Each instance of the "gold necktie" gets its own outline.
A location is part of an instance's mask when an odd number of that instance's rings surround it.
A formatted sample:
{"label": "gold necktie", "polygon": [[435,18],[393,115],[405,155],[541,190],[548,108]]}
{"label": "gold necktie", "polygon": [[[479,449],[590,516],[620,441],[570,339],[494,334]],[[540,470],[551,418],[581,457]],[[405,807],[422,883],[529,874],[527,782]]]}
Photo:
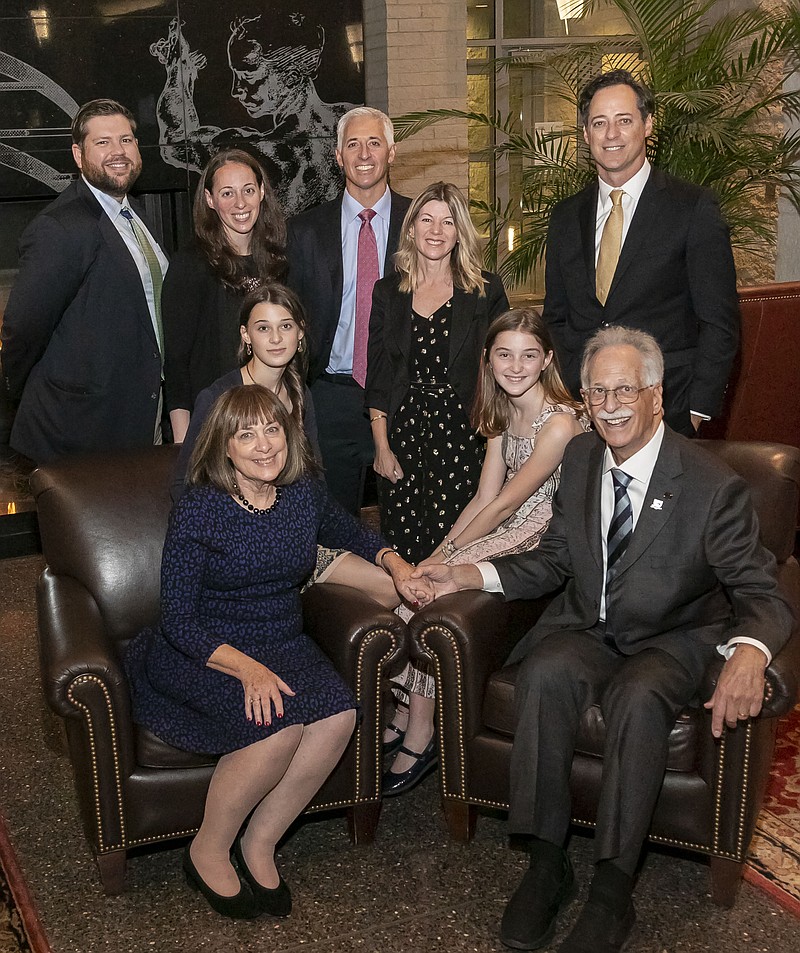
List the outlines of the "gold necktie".
{"label": "gold necktie", "polygon": [[610,192],[612,207],[605,224],[601,238],[596,269],[596,295],[601,304],[605,305],[616,269],[620,253],[623,227],[623,220],[622,197],[624,193],[622,189],[615,189]]}

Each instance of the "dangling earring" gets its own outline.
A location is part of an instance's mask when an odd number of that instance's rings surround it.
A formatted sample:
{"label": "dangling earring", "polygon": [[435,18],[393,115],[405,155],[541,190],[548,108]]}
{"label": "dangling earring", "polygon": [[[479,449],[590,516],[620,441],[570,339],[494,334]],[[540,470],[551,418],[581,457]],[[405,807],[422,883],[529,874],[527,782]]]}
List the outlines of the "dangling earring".
{"label": "dangling earring", "polygon": [[305,338],[301,338],[298,343],[297,352],[302,354],[304,352],[305,348]]}
{"label": "dangling earring", "polygon": [[252,347],[250,343],[246,343],[246,353],[248,357],[252,355]]}

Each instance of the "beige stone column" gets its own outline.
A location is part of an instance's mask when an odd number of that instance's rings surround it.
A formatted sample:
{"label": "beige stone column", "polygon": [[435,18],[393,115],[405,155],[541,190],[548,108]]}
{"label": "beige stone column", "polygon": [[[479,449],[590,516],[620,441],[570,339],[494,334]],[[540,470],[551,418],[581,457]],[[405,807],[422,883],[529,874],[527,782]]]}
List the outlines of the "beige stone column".
{"label": "beige stone column", "polygon": [[[466,0],[431,0],[423,3],[412,0],[364,0],[364,32],[366,103],[386,111],[393,118],[408,112],[437,108],[466,108],[467,92],[466,55]],[[412,198],[431,182],[442,180],[454,182],[466,192],[468,183],[468,146],[466,121],[453,120],[431,127],[399,144],[392,176],[392,187]]]}

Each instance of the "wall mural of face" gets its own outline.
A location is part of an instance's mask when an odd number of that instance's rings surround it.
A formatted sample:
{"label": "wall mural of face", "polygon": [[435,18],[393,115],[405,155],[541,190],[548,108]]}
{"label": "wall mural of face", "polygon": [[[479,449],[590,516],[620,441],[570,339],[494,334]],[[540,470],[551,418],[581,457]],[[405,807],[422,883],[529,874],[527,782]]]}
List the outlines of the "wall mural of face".
{"label": "wall mural of face", "polygon": [[289,110],[294,99],[303,95],[305,85],[316,76],[322,51],[324,35],[320,35],[318,44],[307,45],[308,29],[304,27],[302,15],[294,14],[298,19],[296,36],[285,30],[277,30],[274,39],[268,42],[264,36],[258,37],[261,16],[233,23],[227,51],[229,65],[233,76],[231,93],[232,97],[239,100],[251,117],[258,118]]}

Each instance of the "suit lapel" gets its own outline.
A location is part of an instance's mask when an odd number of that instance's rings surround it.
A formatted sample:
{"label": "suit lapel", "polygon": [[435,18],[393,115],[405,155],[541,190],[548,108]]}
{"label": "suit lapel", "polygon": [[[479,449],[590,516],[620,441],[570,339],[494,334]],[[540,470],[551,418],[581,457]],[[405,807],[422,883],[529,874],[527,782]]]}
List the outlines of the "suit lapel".
{"label": "suit lapel", "polygon": [[626,570],[642,556],[671,518],[679,501],[683,482],[679,479],[683,472],[678,443],[671,431],[666,429],[661,449],[646,492],[643,505],[630,544],[618,564],[617,577],[621,576]]}
{"label": "suit lapel", "polygon": [[88,189],[84,185],[85,197],[90,203],[93,210],[97,212],[97,222],[99,231],[116,263],[120,289],[128,289],[122,293],[131,295],[138,301],[137,313],[155,343],[156,338],[152,320],[140,273],[128,247],[112,221]]}
{"label": "suit lapel", "polygon": [[[321,246],[324,258],[330,278],[332,294],[332,300],[341,302],[343,285],[342,240],[341,216],[342,210],[342,196],[337,200],[332,202],[323,208],[324,216],[320,233],[322,237]],[[337,305],[336,320],[339,317]]]}
{"label": "suit lapel", "polygon": [[392,259],[393,254],[397,251],[403,222],[405,214],[404,210],[402,206],[401,197],[391,191],[391,208],[383,275],[386,276],[391,274],[395,271]]}
{"label": "suit lapel", "polygon": [[412,296],[408,293],[401,293],[395,290],[400,281],[399,276],[393,275],[395,281],[394,290],[397,292],[389,295],[390,309],[388,327],[404,360],[404,365],[410,369],[412,306]]}
{"label": "suit lapel", "polygon": [[583,191],[578,209],[578,217],[584,257],[586,278],[592,295],[595,295],[596,277],[596,229],[597,207],[599,187],[596,180]]}
{"label": "suit lapel", "polygon": [[598,573],[602,576],[603,562],[603,557],[601,537],[601,501],[603,461],[605,450],[605,443],[598,438],[589,455],[587,465],[585,521],[585,527],[588,550],[598,569]]}
{"label": "suit lapel", "polygon": [[449,336],[449,354],[448,365],[451,375],[459,354],[467,341],[471,336],[469,332],[471,324],[475,317],[478,299],[476,293],[467,293],[460,289],[454,287],[452,302]]}

